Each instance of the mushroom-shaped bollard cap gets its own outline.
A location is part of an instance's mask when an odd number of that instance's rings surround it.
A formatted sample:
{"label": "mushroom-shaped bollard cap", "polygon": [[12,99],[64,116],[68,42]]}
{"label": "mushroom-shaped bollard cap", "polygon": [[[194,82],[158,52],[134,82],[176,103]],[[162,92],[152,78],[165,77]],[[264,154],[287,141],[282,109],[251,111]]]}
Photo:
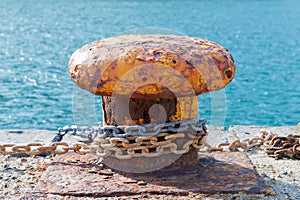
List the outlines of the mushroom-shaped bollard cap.
{"label": "mushroom-shaped bollard cap", "polygon": [[[218,44],[199,38],[192,38],[187,36],[167,35],[141,35],[127,34],[100,40],[84,46],[73,53],[70,59],[69,66],[69,73],[72,80],[75,84],[81,88],[97,95],[105,96],[118,95],[130,95],[137,98],[155,98],[159,97],[170,98],[174,97],[174,93],[178,97],[193,96],[224,88],[233,78],[235,73],[235,67],[233,58],[227,50]],[[163,85],[156,81],[167,79],[169,83],[173,85],[171,92]],[[166,66],[182,76],[181,78],[171,77],[167,76],[171,73],[166,72]],[[136,67],[140,67],[138,73],[131,73],[125,80],[124,76]],[[183,88],[187,81],[191,88]],[[135,88],[136,84],[140,87]]]}
{"label": "mushroom-shaped bollard cap", "polygon": [[[127,125],[151,123],[154,121],[158,123],[177,121],[197,118],[198,114],[197,95],[211,91],[219,90],[224,87],[233,79],[235,72],[235,67],[233,59],[227,50],[218,44],[199,38],[192,38],[187,36],[167,35],[145,35],[127,34],[100,40],[86,45],[74,52],[70,59],[69,66],[69,73],[72,80],[77,86],[94,94],[104,96],[102,99],[104,124],[113,125]],[[152,107],[157,104],[160,106]]]}

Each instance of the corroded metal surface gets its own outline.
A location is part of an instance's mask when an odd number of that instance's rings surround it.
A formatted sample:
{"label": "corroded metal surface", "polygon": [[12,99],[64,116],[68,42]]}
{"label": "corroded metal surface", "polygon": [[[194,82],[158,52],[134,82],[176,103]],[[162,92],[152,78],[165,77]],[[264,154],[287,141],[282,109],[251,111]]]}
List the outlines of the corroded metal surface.
{"label": "corroded metal surface", "polygon": [[195,96],[189,97],[167,98],[145,99],[134,98],[130,98],[125,96],[112,96],[114,97],[106,96],[102,96],[103,115],[103,119],[105,124],[117,126],[121,124],[124,125],[132,125],[136,124],[140,125],[150,123],[157,123],[177,121],[183,120],[194,119],[198,119],[198,98]]}
{"label": "corroded metal surface", "polygon": [[176,171],[163,173],[160,171],[142,174],[120,174],[111,170],[104,166],[94,166],[86,163],[92,157],[84,156],[79,156],[74,154],[70,154],[59,156],[56,162],[49,166],[41,178],[36,188],[36,193],[47,193],[63,195],[99,197],[120,196],[125,196],[145,193],[156,194],[165,194],[186,195],[191,192],[211,194],[216,193],[237,193],[241,192],[248,193],[264,193],[267,191],[262,180],[257,174],[245,154],[240,152],[220,152],[216,153],[207,153],[198,155],[200,161]]}
{"label": "corroded metal surface", "polygon": [[[194,38],[186,36],[170,35],[141,35],[127,34],[103,39],[86,45],[74,52],[70,59],[69,66],[69,73],[72,80],[79,87],[98,95],[105,96],[120,95],[131,96],[133,91],[136,93],[131,97],[138,98],[162,97],[167,98],[177,96],[193,96],[211,91],[218,90],[224,87],[233,79],[235,72],[235,67],[233,59],[227,49],[213,42],[199,38]],[[173,93],[165,89],[169,88]]]}
{"label": "corroded metal surface", "polygon": [[[197,156],[198,149],[191,148],[191,150],[187,153],[180,155],[172,153],[155,157],[134,157],[130,159],[118,159],[114,157],[108,157],[103,160],[103,164],[109,168],[114,169],[117,173],[124,174],[128,176],[133,176],[137,173],[139,174],[144,173],[148,173],[145,175],[153,176],[153,174],[148,172],[159,171],[155,174],[160,174],[158,175],[169,173],[174,173],[175,170],[177,174],[186,169],[187,167],[196,165],[198,161]],[[130,173],[134,171],[134,174]]]}

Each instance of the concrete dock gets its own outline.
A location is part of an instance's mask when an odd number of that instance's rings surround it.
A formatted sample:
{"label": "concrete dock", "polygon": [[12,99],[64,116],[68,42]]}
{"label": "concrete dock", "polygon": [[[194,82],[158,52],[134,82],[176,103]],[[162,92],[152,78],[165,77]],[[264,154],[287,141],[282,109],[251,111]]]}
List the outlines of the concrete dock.
{"label": "concrete dock", "polygon": [[[245,159],[249,159],[249,164],[248,168],[254,169],[257,176],[263,183],[263,187],[258,190],[251,190],[246,187],[242,190],[234,191],[229,189],[234,186],[228,187],[229,191],[211,193],[201,192],[177,193],[176,195],[158,194],[137,193],[130,196],[107,196],[102,192],[99,198],[108,199],[183,199],[300,199],[300,160],[286,159],[276,160],[267,156],[261,147],[247,152],[243,152]],[[70,183],[61,184],[61,192],[54,192],[53,188],[57,187],[58,181],[49,179],[49,170],[53,169],[59,156],[51,157],[24,157],[6,156],[0,155],[0,199],[93,199],[92,195],[83,196],[79,197],[76,193],[63,193],[64,189],[73,184],[71,179]],[[235,139],[241,139],[250,138],[259,133],[260,129],[267,129],[279,135],[285,136],[289,134],[300,134],[300,126],[272,127],[244,126],[231,126],[227,131],[222,127],[216,127],[208,126],[209,135],[208,142],[214,146],[227,140],[232,141]],[[22,144],[36,142],[48,144],[55,135],[55,131],[39,130],[0,130],[1,144],[9,143]],[[75,141],[74,136],[66,136],[63,141],[71,143]],[[214,180],[216,185],[218,185],[217,180]],[[84,192],[89,192],[88,187]],[[47,188],[41,191],[41,187]],[[236,163],[242,163],[237,160]],[[235,162],[231,160],[231,164]],[[71,162],[70,167],[73,167]]]}

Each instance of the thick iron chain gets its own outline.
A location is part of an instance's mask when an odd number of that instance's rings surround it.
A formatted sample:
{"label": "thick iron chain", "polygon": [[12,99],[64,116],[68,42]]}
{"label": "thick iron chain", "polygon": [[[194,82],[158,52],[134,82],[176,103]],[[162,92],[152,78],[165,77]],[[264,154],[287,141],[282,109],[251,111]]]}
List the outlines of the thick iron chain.
{"label": "thick iron chain", "polygon": [[70,151],[73,151],[79,154],[83,155],[89,153],[89,151],[87,145],[83,144],[77,143],[71,146],[65,142],[56,142],[49,145],[44,145],[41,143],[30,143],[26,145],[5,144],[1,145],[0,146],[0,154],[7,155],[9,155],[19,153],[23,153],[32,156],[45,154],[44,153],[60,154],[64,154]]}
{"label": "thick iron chain", "polygon": [[[8,144],[0,145],[0,154],[7,154],[24,153],[30,155],[39,155],[45,152],[48,152],[54,154],[63,154],[72,151],[81,154],[94,153],[100,157],[112,156],[121,159],[126,159],[143,156],[148,157],[160,156],[162,154],[174,153],[177,154],[183,154],[189,151],[191,146],[200,147],[200,142],[207,134],[205,124],[206,120],[198,120],[193,119],[189,120],[159,124],[149,124],[141,126],[102,126],[94,128],[72,126],[63,128],[58,130],[58,133],[52,141],[53,143],[49,146],[45,146],[40,143],[33,143],[23,146],[19,146],[12,144]],[[87,140],[81,140],[77,143],[71,146],[64,142],[60,142],[65,134],[68,133],[81,136],[88,134]],[[181,144],[175,143],[179,139],[181,140]]]}
{"label": "thick iron chain", "polygon": [[[255,147],[266,146],[265,151],[268,156],[278,159],[285,157],[289,158],[300,159],[300,135],[279,136],[267,130],[261,130],[259,135],[249,139],[241,140],[238,139],[232,142],[221,143],[216,148],[209,145],[206,140],[207,134],[204,120],[186,120],[186,121],[166,123],[162,124],[137,126],[111,126],[87,127],[67,126],[58,130],[57,136],[53,140],[53,144],[46,146],[40,143],[30,143],[26,145],[20,146],[12,144],[6,144],[0,145],[0,154],[8,155],[18,153],[24,153],[32,156],[36,155],[40,155],[46,152],[54,154],[64,154],[71,151],[81,154],[93,153],[101,157],[112,156],[121,159],[128,159],[134,157],[153,157],[168,153],[183,154],[188,152],[191,147],[207,152],[216,151],[222,151],[226,150],[233,151],[240,149],[247,151]],[[77,143],[70,145],[61,141],[63,136],[68,133],[81,136],[88,136],[86,140],[81,140]],[[183,141],[179,146],[176,142],[179,139]]]}
{"label": "thick iron chain", "polygon": [[178,154],[183,154],[189,152],[191,147],[195,145],[197,147],[200,143],[202,138],[208,134],[202,130],[195,135],[195,133],[177,133],[171,134],[165,133],[161,133],[156,136],[133,136],[125,138],[113,138],[105,139],[97,138],[92,142],[90,146],[91,152],[93,152],[100,157],[104,157],[109,156],[115,157],[119,159],[129,159],[133,157],[155,157],[160,156],[163,154],[167,154],[171,153]]}
{"label": "thick iron chain", "polygon": [[277,159],[284,158],[300,159],[300,135],[293,135],[291,134],[287,136],[278,136],[278,134],[274,134],[268,130],[261,130],[259,135],[254,136],[253,138],[242,140],[237,139],[230,143],[228,142],[219,144],[216,148],[208,144],[206,140],[203,141],[203,146],[205,146],[207,151],[224,151],[226,147],[230,151],[234,151],[238,149],[242,149],[248,151],[255,147],[259,147],[263,145],[265,146],[265,152],[268,156]]}
{"label": "thick iron chain", "polygon": [[85,126],[79,127],[75,125],[70,126],[66,126],[58,129],[58,135],[62,136],[68,133],[78,135],[97,134],[97,137],[103,138],[110,137],[116,137],[123,138],[131,136],[154,136],[160,133],[169,132],[181,132],[186,130],[190,128],[195,131],[202,131],[205,127],[206,120],[189,119],[189,120],[180,121],[163,123],[159,124],[153,124],[137,125],[129,126],[125,125],[119,126],[101,126],[89,127]]}

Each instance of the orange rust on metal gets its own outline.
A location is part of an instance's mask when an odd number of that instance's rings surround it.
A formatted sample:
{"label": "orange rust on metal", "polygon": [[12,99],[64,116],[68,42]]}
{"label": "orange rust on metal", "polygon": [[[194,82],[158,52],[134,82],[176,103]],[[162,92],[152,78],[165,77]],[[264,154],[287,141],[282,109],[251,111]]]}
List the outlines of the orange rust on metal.
{"label": "orange rust on metal", "polygon": [[[198,116],[198,100],[196,96],[189,97],[167,98],[144,99],[134,98],[127,99],[127,97],[121,96],[112,96],[114,97],[107,96],[102,97],[103,113],[103,119],[105,124],[110,125],[114,125],[116,126],[121,124],[128,125],[140,125],[150,123],[160,123],[178,121],[192,119],[196,119]],[[155,107],[155,105],[159,105],[161,107]],[[128,102],[129,104],[125,103]]]}
{"label": "orange rust on metal", "polygon": [[170,90],[178,96],[194,96],[223,88],[233,79],[235,72],[234,60],[228,51],[223,47],[213,42],[199,38],[194,38],[186,36],[153,34],[151,35],[141,35],[127,34],[104,39],[86,45],[74,52],[69,61],[69,73],[72,80],[75,84],[81,88],[97,95],[105,96],[120,95],[127,95],[131,96],[131,92],[135,92],[133,98],[146,98],[157,97],[172,98],[172,93],[166,89],[166,85],[171,86]]}
{"label": "orange rust on metal", "polygon": [[170,173],[161,170],[149,173],[139,174],[121,174],[114,172],[110,169],[98,165],[93,166],[86,163],[90,156],[80,156],[73,154],[62,155],[57,157],[57,162],[52,163],[47,169],[39,181],[36,188],[36,193],[46,193],[62,195],[99,197],[124,196],[142,194],[163,194],[186,195],[190,192],[209,194],[220,193],[264,193],[268,192],[263,182],[254,169],[246,155],[241,152],[220,152],[216,153],[209,153],[199,154],[199,160],[191,165],[183,167]]}
{"label": "orange rust on metal", "polygon": [[[182,173],[188,167],[197,165],[198,161],[197,156],[198,158],[198,150],[191,147],[189,152],[180,156],[176,154],[171,154],[163,155],[156,157],[137,157],[129,159],[118,159],[114,157],[108,157],[103,159],[103,164],[114,171],[120,174],[123,174],[127,176],[133,176],[137,173],[142,173],[152,171],[156,168],[158,172],[158,173],[166,175],[167,174],[178,173],[178,172]],[[134,172],[136,173],[129,173],[126,171]],[[159,167],[162,169],[157,169]],[[152,173],[148,173],[149,175]]]}

